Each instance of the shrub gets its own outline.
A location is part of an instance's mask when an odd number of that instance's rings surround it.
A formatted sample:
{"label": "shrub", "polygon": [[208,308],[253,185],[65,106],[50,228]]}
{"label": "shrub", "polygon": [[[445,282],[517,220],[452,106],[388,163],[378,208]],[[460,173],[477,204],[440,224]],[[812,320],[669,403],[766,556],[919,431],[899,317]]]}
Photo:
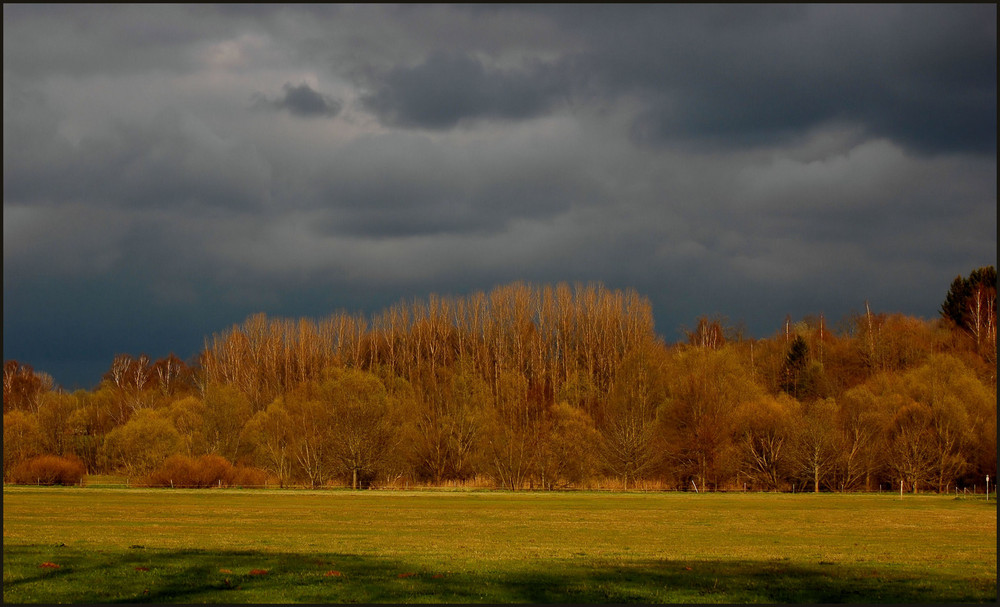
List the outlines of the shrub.
{"label": "shrub", "polygon": [[231,482],[231,486],[242,487],[255,487],[264,486],[268,481],[268,473],[260,468],[241,466],[236,466],[233,471],[234,473]]}
{"label": "shrub", "polygon": [[158,487],[179,486],[186,486],[193,475],[194,462],[191,458],[176,454],[169,457],[155,470],[145,479],[145,484]]}
{"label": "shrub", "polygon": [[146,479],[146,484],[153,486],[166,487],[170,486],[179,487],[206,487],[218,483],[220,474],[218,473],[230,465],[224,459],[217,456],[205,456],[195,459],[180,454],[176,454],[169,457],[155,470]]}
{"label": "shrub", "polygon": [[166,459],[163,464],[146,478],[146,482],[149,486],[164,487],[205,488],[219,486],[225,487],[263,485],[267,479],[266,473],[259,469],[240,466],[235,467],[223,457],[216,455],[204,455],[194,458],[176,454]]}
{"label": "shrub", "polygon": [[233,476],[234,472],[232,464],[223,457],[216,455],[203,455],[195,459],[191,485],[197,487],[208,487],[222,485],[229,486]]}
{"label": "shrub", "polygon": [[78,484],[87,472],[82,460],[75,456],[64,457],[51,455],[42,455],[30,459],[15,466],[11,474],[11,480],[17,484],[72,485]]}

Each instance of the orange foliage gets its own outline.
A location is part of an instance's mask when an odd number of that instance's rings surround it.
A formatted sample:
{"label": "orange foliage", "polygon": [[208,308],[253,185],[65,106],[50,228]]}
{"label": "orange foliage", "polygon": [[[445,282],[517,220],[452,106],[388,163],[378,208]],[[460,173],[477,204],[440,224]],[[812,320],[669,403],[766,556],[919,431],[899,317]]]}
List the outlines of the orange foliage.
{"label": "orange foliage", "polygon": [[215,455],[203,455],[197,458],[176,454],[166,459],[163,464],[146,478],[145,483],[150,486],[184,488],[196,488],[245,486],[264,485],[268,476],[261,470],[239,466],[235,467],[223,457]]}
{"label": "orange foliage", "polygon": [[63,457],[51,455],[42,455],[23,462],[15,467],[11,473],[11,481],[17,484],[74,485],[80,482],[86,472],[83,462],[76,456]]}

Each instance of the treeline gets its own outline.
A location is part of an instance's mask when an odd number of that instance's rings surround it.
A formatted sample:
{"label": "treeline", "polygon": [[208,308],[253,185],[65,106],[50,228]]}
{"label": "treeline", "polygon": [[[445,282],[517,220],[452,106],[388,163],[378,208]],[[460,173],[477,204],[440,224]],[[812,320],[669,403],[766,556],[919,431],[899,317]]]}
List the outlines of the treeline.
{"label": "treeline", "polygon": [[699,318],[683,343],[667,345],[655,335],[649,301],[633,291],[609,290],[600,285],[534,286],[518,283],[462,297],[400,303],[370,318],[340,313],[318,321],[276,319],[260,314],[209,338],[196,361],[119,354],[95,390],[68,393],[53,387],[51,379],[14,360],[4,362],[4,481],[30,482],[43,456],[93,473],[115,473],[150,484],[244,485],[375,486],[483,482],[507,489],[585,487],[611,481],[626,489],[644,481],[682,490],[748,490],[869,491],[903,482],[909,490],[945,491],[996,477],[996,272],[991,266],[955,280],[935,321],[865,310],[831,328],[822,316],[786,321],[777,335],[751,340],[721,319]]}

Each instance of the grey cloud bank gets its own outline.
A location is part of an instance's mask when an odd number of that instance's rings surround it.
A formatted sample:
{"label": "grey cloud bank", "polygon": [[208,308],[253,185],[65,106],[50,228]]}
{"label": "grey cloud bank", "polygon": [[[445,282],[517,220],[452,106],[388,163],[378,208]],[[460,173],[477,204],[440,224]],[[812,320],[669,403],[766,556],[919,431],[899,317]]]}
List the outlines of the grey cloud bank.
{"label": "grey cloud bank", "polygon": [[285,316],[322,316],[339,309],[368,312],[430,292],[462,294],[514,280],[545,282],[600,280],[610,287],[633,287],[651,299],[659,332],[671,342],[701,314],[722,314],[760,336],[775,331],[785,317],[824,313],[833,323],[870,301],[876,309],[934,317],[952,278],[996,261],[996,9],[995,5],[787,6],[82,6],[4,5],[4,354],[51,373],[63,386],[93,386],[117,352],[194,355],[205,337],[258,311]]}

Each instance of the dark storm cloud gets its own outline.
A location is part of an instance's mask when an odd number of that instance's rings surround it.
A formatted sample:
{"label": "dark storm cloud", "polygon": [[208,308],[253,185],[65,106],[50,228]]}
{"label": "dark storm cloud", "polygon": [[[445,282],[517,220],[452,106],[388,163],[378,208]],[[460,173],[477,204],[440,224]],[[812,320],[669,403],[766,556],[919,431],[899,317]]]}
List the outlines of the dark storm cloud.
{"label": "dark storm cloud", "polygon": [[512,221],[537,220],[557,214],[568,201],[578,201],[572,183],[564,186],[539,179],[523,178],[516,182],[498,181],[476,184],[471,191],[437,182],[415,183],[409,180],[389,177],[377,183],[356,183],[340,188],[333,200],[336,204],[320,227],[328,234],[383,238],[453,234],[489,235],[507,231]]}
{"label": "dark storm cloud", "polygon": [[420,64],[410,67],[395,67],[377,76],[374,91],[362,97],[363,104],[385,123],[407,127],[421,127],[435,129],[450,128],[462,121],[483,118],[518,119],[530,118],[548,109],[565,90],[559,71],[543,65],[534,65],[524,70],[508,70],[486,67],[478,59],[464,54],[435,52]]}
{"label": "dark storm cloud", "polygon": [[361,139],[328,154],[328,165],[316,179],[318,190],[297,195],[298,200],[321,213],[315,228],[323,234],[380,238],[442,234],[493,235],[506,231],[514,221],[543,221],[565,212],[570,208],[606,202],[605,194],[585,175],[578,175],[576,163],[585,161],[578,155],[562,153],[552,143],[538,144],[532,150],[496,137],[491,143],[465,145],[458,148],[433,142],[421,135],[396,134]]}
{"label": "dark storm cloud", "polygon": [[698,141],[724,146],[742,146],[783,141],[801,131],[834,120],[860,122],[873,136],[888,136],[924,151],[964,150],[989,153],[996,145],[996,6],[891,6],[728,6],[722,7],[650,6],[615,12],[609,7],[553,8],[556,17],[587,38],[590,47],[572,58],[574,73],[587,76],[590,91],[598,95],[637,94],[644,106],[634,124],[633,136],[645,142]]}
{"label": "dark storm cloud", "polygon": [[458,8],[456,12],[492,17],[509,15],[555,23],[572,42],[554,57],[513,68],[493,67],[477,57],[497,54],[463,38],[465,49],[434,50],[415,63],[367,70],[364,105],[388,125],[449,129],[464,121],[484,118],[529,119],[562,105],[633,97],[639,105],[630,132],[635,141],[649,143],[698,143],[715,148],[780,143],[807,129],[844,120],[860,124],[873,136],[890,137],[922,152],[974,151],[987,153],[996,147],[996,11],[994,6],[743,6],[642,6],[630,7],[584,6]]}
{"label": "dark storm cloud", "polygon": [[315,117],[334,117],[339,113],[343,105],[340,100],[313,90],[308,84],[304,83],[294,87],[291,83],[286,83],[283,88],[283,97],[271,100],[262,95],[256,96],[254,100],[255,107],[266,107],[286,110],[293,115],[306,118]]}

